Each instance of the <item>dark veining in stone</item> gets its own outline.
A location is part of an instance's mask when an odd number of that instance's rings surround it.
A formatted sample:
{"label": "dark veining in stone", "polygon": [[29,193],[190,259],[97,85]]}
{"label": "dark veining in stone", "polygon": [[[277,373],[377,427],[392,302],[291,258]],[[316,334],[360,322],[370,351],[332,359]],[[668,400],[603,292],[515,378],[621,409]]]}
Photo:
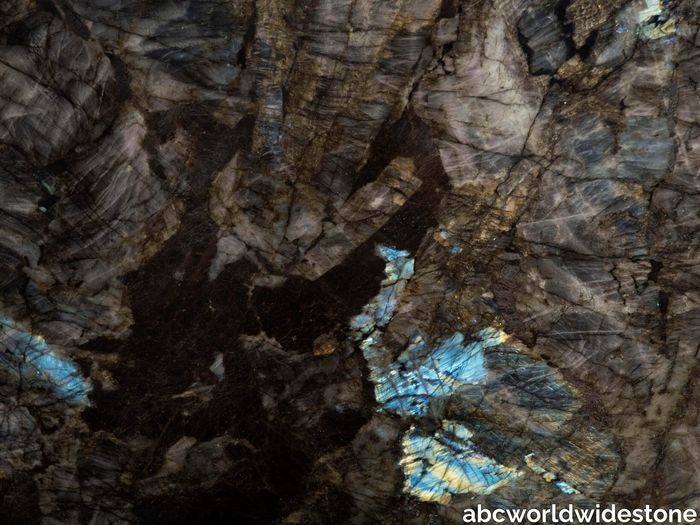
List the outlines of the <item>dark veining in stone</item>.
{"label": "dark veining in stone", "polygon": [[[13,0],[0,5],[0,315],[38,348],[78,365],[92,406],[79,406],[55,395],[49,378],[25,384],[10,364],[22,361],[11,340],[0,370],[0,516],[16,524],[123,525],[134,523],[444,524],[461,522],[462,509],[472,506],[543,506],[561,502],[699,507],[698,484],[698,345],[698,125],[697,2],[558,0],[514,2],[321,0],[195,1]],[[459,488],[459,476],[425,490],[416,466],[438,473],[430,447],[444,461],[463,449],[487,458],[495,481]],[[415,400],[426,393],[408,379],[442,380],[444,395],[428,395],[417,411],[396,409],[396,391]],[[392,306],[386,320],[360,336],[351,319],[370,310],[374,300]],[[445,356],[479,346],[483,374],[444,375],[464,363]],[[411,268],[397,286],[391,252]]]}

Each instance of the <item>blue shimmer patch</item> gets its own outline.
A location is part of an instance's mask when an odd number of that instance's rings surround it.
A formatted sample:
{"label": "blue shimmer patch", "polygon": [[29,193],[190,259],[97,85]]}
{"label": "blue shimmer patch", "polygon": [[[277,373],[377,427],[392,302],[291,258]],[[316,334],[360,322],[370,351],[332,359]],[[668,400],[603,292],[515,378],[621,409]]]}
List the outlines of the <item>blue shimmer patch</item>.
{"label": "blue shimmer patch", "polygon": [[362,313],[352,318],[350,324],[354,338],[358,343],[369,366],[372,380],[375,384],[375,398],[382,406],[382,410],[405,416],[421,416],[427,414],[431,399],[447,397],[462,385],[476,383],[486,376],[484,349],[501,344],[507,338],[503,332],[489,328],[478,332],[476,341],[465,343],[465,337],[461,332],[457,332],[439,342],[437,346],[427,351],[425,342],[421,336],[415,336],[400,357],[388,366],[383,364],[382,329],[390,322],[397,308],[398,300],[414,271],[414,261],[409,252],[378,244],[376,254],[386,261],[381,291],[363,309]]}
{"label": "blue shimmer patch", "polygon": [[577,494],[581,494],[581,492],[562,480],[558,480],[558,475],[547,470],[537,463],[534,452],[525,456],[525,461],[528,467],[534,472],[542,476],[543,479],[557,487],[563,493],[571,495]]}
{"label": "blue shimmer patch", "polygon": [[448,504],[453,495],[466,493],[486,495],[521,475],[517,469],[501,465],[492,459],[478,452],[474,444],[469,439],[472,433],[463,425],[454,421],[443,421],[442,428],[430,436],[422,434],[413,426],[407,431],[402,440],[403,457],[400,463],[405,476],[404,491],[424,501]]}
{"label": "blue shimmer patch", "polygon": [[78,367],[73,361],[55,354],[48,346],[42,337],[18,329],[13,321],[6,319],[0,319],[0,341],[4,349],[0,356],[0,365],[15,373],[17,377],[31,386],[37,386],[50,389],[58,398],[73,403],[89,405],[88,395],[92,388],[89,380],[84,379]]}
{"label": "blue shimmer patch", "polygon": [[434,348],[426,353],[424,341],[419,337],[414,339],[404,353],[381,374],[375,374],[375,396],[378,402],[383,404],[383,410],[406,416],[422,416],[428,413],[430,399],[449,397],[455,390],[464,385],[477,383],[486,377],[484,349],[501,344],[505,339],[505,333],[487,328],[477,334],[478,340],[465,344],[465,336],[460,332],[455,332],[451,337],[444,339]]}
{"label": "blue shimmer patch", "polygon": [[378,245],[375,250],[376,254],[386,262],[384,273],[386,277],[381,283],[382,287],[379,293],[364,308],[362,313],[352,318],[349,325],[354,332],[354,338],[358,340],[370,333],[377,327],[385,327],[393,316],[397,306],[397,298],[402,293],[407,281],[414,275],[414,260],[407,251],[398,250],[394,248],[382,245]]}
{"label": "blue shimmer patch", "polygon": [[375,250],[376,254],[386,261],[389,262],[395,261],[399,259],[406,259],[410,257],[410,252],[403,250],[399,250],[395,248],[384,245],[377,245]]}
{"label": "blue shimmer patch", "polygon": [[[508,339],[504,332],[490,328],[479,331],[473,341],[465,341],[464,333],[456,332],[440,340],[436,345],[429,345],[421,335],[415,335],[400,356],[393,362],[387,363],[387,352],[383,345],[383,331],[395,314],[400,297],[414,272],[414,261],[408,252],[386,246],[378,245],[375,252],[386,262],[381,291],[350,322],[352,337],[362,351],[370,371],[370,377],[375,386],[375,398],[380,405],[379,410],[407,417],[421,417],[429,414],[431,400],[448,397],[463,385],[478,383],[487,376],[484,349],[500,345]],[[443,421],[442,428],[433,435],[426,435],[412,427],[402,439],[403,457],[400,463],[406,476],[404,491],[424,501],[447,503],[455,493],[488,494],[521,474],[517,469],[504,466],[477,451],[470,439],[472,434],[466,427],[455,421]]]}
{"label": "blue shimmer patch", "polygon": [[562,481],[558,481],[554,482],[554,484],[560,491],[564,493],[569,495],[580,494],[580,491],[577,490],[572,487],[567,483]]}
{"label": "blue shimmer patch", "polygon": [[363,309],[362,313],[352,318],[350,322],[354,340],[358,343],[369,366],[371,379],[375,385],[375,396],[382,410],[404,416],[425,416],[428,412],[431,399],[448,397],[462,385],[477,383],[486,376],[484,349],[502,344],[507,338],[503,331],[487,328],[476,334],[476,340],[465,344],[465,336],[459,331],[444,339],[431,349],[427,349],[426,343],[420,335],[414,336],[408,346],[396,361],[387,365],[383,359],[386,353],[382,345],[383,334],[381,329],[388,325],[396,310],[399,298],[414,273],[414,261],[409,252],[378,244],[376,254],[386,261],[381,291]]}
{"label": "blue shimmer patch", "polygon": [[378,372],[374,361],[381,360],[383,349],[381,344],[382,334],[380,329],[388,325],[394,314],[398,305],[398,300],[408,281],[414,274],[414,259],[410,257],[409,252],[378,244],[374,252],[386,262],[384,272],[386,277],[381,283],[381,291],[363,308],[363,312],[349,320],[354,341],[358,342],[373,376]]}

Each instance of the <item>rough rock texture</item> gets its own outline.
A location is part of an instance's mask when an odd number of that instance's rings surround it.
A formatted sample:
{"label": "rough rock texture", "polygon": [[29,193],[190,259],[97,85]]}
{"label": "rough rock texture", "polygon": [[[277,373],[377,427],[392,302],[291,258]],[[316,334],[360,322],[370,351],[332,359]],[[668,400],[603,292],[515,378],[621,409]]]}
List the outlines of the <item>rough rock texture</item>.
{"label": "rough rock texture", "polygon": [[607,504],[700,509],[700,178],[700,1],[490,0],[244,0],[235,2],[142,0],[0,1],[0,466],[0,521],[14,524],[81,525],[228,523],[460,524],[464,508]]}

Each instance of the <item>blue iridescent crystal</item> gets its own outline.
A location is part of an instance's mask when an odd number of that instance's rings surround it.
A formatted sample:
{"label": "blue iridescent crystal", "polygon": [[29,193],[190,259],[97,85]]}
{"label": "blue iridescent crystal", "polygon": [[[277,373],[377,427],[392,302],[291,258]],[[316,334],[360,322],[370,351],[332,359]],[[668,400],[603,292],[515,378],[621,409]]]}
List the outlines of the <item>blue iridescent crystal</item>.
{"label": "blue iridescent crystal", "polygon": [[19,329],[12,320],[0,319],[0,340],[4,349],[0,356],[0,365],[16,376],[18,380],[30,386],[36,386],[50,389],[58,398],[71,403],[89,405],[88,395],[92,388],[90,382],[83,377],[77,365],[69,359],[58,355],[52,351],[42,337]]}
{"label": "blue iridescent crystal", "polygon": [[451,336],[442,340],[437,346],[426,352],[422,338],[414,341],[394,363],[390,364],[387,371],[376,376],[375,396],[378,402],[383,404],[383,410],[406,416],[422,416],[427,414],[431,399],[447,397],[462,385],[477,383],[486,377],[484,349],[502,343],[503,337],[500,332],[487,328],[477,334],[478,340],[466,344],[464,335],[460,332],[456,332]]}
{"label": "blue iridescent crystal", "polygon": [[403,458],[401,462],[406,478],[404,488],[406,492],[424,501],[448,503],[453,495],[462,493],[489,494],[499,487],[521,475],[517,469],[501,465],[478,451],[470,440],[471,432],[461,423],[454,421],[443,421],[442,428],[432,435],[424,435],[414,427],[407,431],[402,440]]}

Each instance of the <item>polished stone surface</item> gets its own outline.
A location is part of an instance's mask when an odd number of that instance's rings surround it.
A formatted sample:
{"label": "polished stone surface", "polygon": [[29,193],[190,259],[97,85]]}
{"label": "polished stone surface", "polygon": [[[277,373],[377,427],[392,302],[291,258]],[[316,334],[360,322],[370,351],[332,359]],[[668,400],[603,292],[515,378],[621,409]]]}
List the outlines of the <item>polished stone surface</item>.
{"label": "polished stone surface", "polygon": [[700,508],[700,178],[700,2],[696,0],[243,0],[232,2],[183,0],[1,0],[0,6],[0,523],[55,525],[192,524],[460,524],[464,508],[529,507],[557,504]]}

